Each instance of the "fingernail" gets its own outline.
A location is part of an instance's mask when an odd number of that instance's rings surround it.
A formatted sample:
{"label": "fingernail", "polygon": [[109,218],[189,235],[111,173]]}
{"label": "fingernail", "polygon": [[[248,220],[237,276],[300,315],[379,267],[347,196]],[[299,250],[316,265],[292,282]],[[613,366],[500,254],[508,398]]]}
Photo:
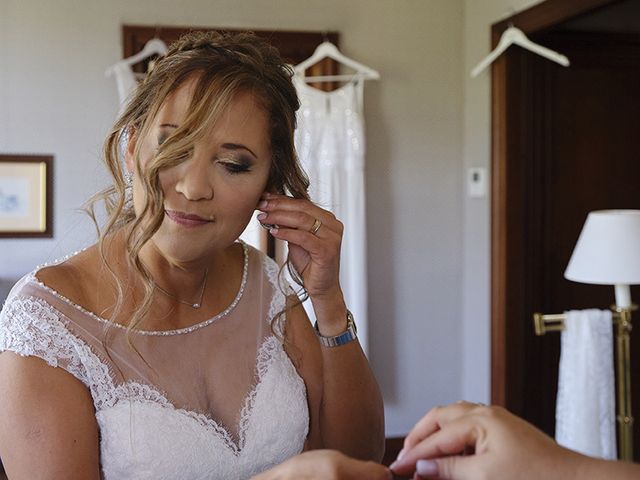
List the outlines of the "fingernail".
{"label": "fingernail", "polygon": [[402,448],[399,452],[395,461],[390,464],[389,468],[392,469],[393,469],[399,465],[402,458],[406,453],[406,448]]}
{"label": "fingernail", "polygon": [[404,449],[403,447],[399,452],[397,456],[396,461],[401,460],[401,458],[405,455],[406,451],[405,447]]}
{"label": "fingernail", "polygon": [[272,228],[269,230],[272,235],[276,235],[278,232],[278,228]]}
{"label": "fingernail", "polygon": [[258,205],[258,209],[262,209],[261,210],[265,209],[268,204],[268,202],[266,200],[262,200]]}
{"label": "fingernail", "polygon": [[265,213],[259,213],[261,214],[257,215],[257,219],[260,220],[264,220],[267,216],[267,214]]}
{"label": "fingernail", "polygon": [[438,469],[437,462],[432,460],[426,460],[422,459],[417,461],[416,466],[416,473],[421,476],[432,476],[438,474]]}

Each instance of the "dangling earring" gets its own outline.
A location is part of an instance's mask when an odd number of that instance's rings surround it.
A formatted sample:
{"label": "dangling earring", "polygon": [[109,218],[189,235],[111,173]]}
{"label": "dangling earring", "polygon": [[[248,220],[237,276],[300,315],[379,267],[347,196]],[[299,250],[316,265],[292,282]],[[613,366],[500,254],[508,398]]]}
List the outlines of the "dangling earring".
{"label": "dangling earring", "polygon": [[125,201],[124,202],[123,209],[126,211],[133,209],[133,176],[131,172],[126,171],[124,175],[125,187],[124,193],[124,197]]}

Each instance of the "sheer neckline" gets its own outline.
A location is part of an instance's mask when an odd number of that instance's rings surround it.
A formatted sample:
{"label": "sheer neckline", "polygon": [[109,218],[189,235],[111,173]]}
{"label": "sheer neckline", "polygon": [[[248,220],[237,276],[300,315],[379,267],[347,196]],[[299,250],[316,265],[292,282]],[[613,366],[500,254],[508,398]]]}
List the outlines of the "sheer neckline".
{"label": "sheer neckline", "polygon": [[[111,398],[104,401],[99,411],[104,416],[108,410],[118,406],[118,400],[126,399],[140,402],[148,405],[168,408],[177,414],[182,415],[191,419],[220,439],[236,457],[243,453],[247,440],[247,432],[251,423],[258,395],[265,382],[265,378],[278,355],[285,354],[281,358],[290,362],[284,351],[280,342],[274,334],[264,338],[257,351],[253,382],[241,403],[237,433],[224,422],[215,418],[212,412],[203,412],[179,406],[170,399],[165,392],[154,385],[135,381],[128,381],[114,387]],[[97,357],[98,362],[105,363]]]}
{"label": "sheer neckline", "polygon": [[[248,276],[249,254],[249,247],[244,241],[238,240],[243,249],[243,272],[240,287],[234,299],[229,306],[219,313],[210,318],[204,320],[191,326],[178,329],[162,330],[151,330],[131,329],[131,333],[146,336],[171,336],[189,333],[200,329],[228,315],[236,306],[242,298],[246,285]],[[41,269],[50,266],[60,264],[75,255],[87,249],[86,248],[69,255],[68,255],[59,260],[41,265],[34,270],[29,276],[29,280],[50,293],[54,296],[75,309],[101,323],[124,330],[128,330],[128,327],[104,318],[74,302],[57,291],[45,284],[36,277],[37,272]]]}

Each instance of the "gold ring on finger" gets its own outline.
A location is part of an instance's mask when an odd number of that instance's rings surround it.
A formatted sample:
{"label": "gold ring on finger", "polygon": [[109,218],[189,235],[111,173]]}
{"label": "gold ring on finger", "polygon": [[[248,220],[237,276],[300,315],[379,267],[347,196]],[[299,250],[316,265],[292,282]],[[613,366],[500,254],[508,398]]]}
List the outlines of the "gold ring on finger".
{"label": "gold ring on finger", "polygon": [[316,235],[322,225],[322,221],[320,219],[316,218],[314,222],[314,223],[309,231],[311,234]]}

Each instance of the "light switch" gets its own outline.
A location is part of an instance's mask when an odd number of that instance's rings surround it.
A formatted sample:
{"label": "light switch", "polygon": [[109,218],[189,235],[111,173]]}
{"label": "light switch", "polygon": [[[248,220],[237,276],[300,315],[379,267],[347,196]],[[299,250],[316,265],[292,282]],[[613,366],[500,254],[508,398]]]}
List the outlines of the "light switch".
{"label": "light switch", "polygon": [[483,167],[473,167],[468,169],[467,176],[467,190],[469,198],[481,198],[486,196],[487,192],[487,169]]}

